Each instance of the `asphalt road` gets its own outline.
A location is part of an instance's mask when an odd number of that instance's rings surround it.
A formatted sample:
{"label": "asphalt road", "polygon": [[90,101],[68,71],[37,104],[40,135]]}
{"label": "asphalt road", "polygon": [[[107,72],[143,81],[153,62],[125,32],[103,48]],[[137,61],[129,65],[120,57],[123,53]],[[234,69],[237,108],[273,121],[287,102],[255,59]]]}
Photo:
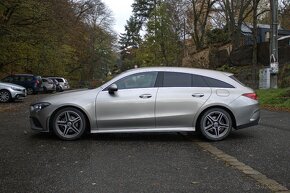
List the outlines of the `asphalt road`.
{"label": "asphalt road", "polygon": [[[69,142],[62,141],[52,135],[35,133],[29,129],[29,103],[39,96],[29,96],[25,101],[11,104],[0,104],[0,192],[7,193],[13,192],[20,193],[48,192],[59,193],[66,192],[71,193],[96,192],[100,193],[121,192],[127,193],[146,192],[154,193],[183,192],[270,192],[272,191],[252,178],[229,165],[216,157],[195,143],[204,140],[195,134],[185,135],[179,133],[165,134],[113,134],[91,135],[86,136],[80,140]],[[262,111],[262,120],[261,125],[233,132],[225,141],[210,143],[224,152],[234,157],[282,185],[290,189],[290,113]]]}

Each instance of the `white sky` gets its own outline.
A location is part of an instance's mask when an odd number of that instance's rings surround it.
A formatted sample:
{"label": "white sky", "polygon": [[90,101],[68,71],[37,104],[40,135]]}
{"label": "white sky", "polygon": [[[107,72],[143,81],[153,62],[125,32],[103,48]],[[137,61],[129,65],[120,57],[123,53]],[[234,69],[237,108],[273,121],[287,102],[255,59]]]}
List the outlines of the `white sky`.
{"label": "white sky", "polygon": [[126,20],[128,20],[132,13],[132,8],[131,6],[133,2],[133,0],[103,0],[103,1],[109,8],[112,12],[113,16],[115,20],[114,30],[119,34],[122,33],[124,33],[125,29],[124,27],[126,23]]}

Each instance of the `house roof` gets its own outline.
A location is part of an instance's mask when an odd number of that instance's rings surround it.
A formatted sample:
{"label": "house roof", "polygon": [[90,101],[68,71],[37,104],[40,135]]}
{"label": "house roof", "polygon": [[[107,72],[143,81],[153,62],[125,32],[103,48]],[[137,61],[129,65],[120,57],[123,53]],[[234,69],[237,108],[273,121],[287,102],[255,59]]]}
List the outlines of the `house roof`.
{"label": "house roof", "polygon": [[[241,32],[245,34],[245,35],[248,34],[252,34],[253,25],[249,23],[243,23],[241,27]],[[270,29],[271,26],[268,24],[257,24],[257,27],[260,28],[266,29]],[[281,28],[280,24],[278,27],[279,30],[283,30],[283,28]]]}
{"label": "house roof", "polygon": [[286,39],[290,38],[290,35],[286,35],[288,36],[283,36],[277,39],[280,40]]}

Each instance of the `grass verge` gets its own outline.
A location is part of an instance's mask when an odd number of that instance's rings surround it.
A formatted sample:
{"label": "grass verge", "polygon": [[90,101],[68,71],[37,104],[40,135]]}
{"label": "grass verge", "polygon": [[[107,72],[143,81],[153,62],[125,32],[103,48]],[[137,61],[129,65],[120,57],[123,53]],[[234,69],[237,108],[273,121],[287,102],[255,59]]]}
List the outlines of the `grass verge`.
{"label": "grass verge", "polygon": [[265,108],[271,110],[286,111],[290,112],[290,87],[282,89],[272,89],[258,90],[256,91],[258,95],[259,101],[262,108]]}

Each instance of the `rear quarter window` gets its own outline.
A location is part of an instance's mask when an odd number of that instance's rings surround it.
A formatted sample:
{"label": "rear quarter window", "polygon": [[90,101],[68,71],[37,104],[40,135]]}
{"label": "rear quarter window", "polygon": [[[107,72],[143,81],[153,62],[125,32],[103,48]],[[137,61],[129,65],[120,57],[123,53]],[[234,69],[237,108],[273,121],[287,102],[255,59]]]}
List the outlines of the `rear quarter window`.
{"label": "rear quarter window", "polygon": [[236,88],[230,84],[220,80],[208,77],[203,77],[204,81],[205,80],[209,87],[222,88]]}
{"label": "rear quarter window", "polygon": [[240,85],[245,86],[245,85],[234,76],[232,75],[233,76],[229,76],[229,77],[240,84]]}

